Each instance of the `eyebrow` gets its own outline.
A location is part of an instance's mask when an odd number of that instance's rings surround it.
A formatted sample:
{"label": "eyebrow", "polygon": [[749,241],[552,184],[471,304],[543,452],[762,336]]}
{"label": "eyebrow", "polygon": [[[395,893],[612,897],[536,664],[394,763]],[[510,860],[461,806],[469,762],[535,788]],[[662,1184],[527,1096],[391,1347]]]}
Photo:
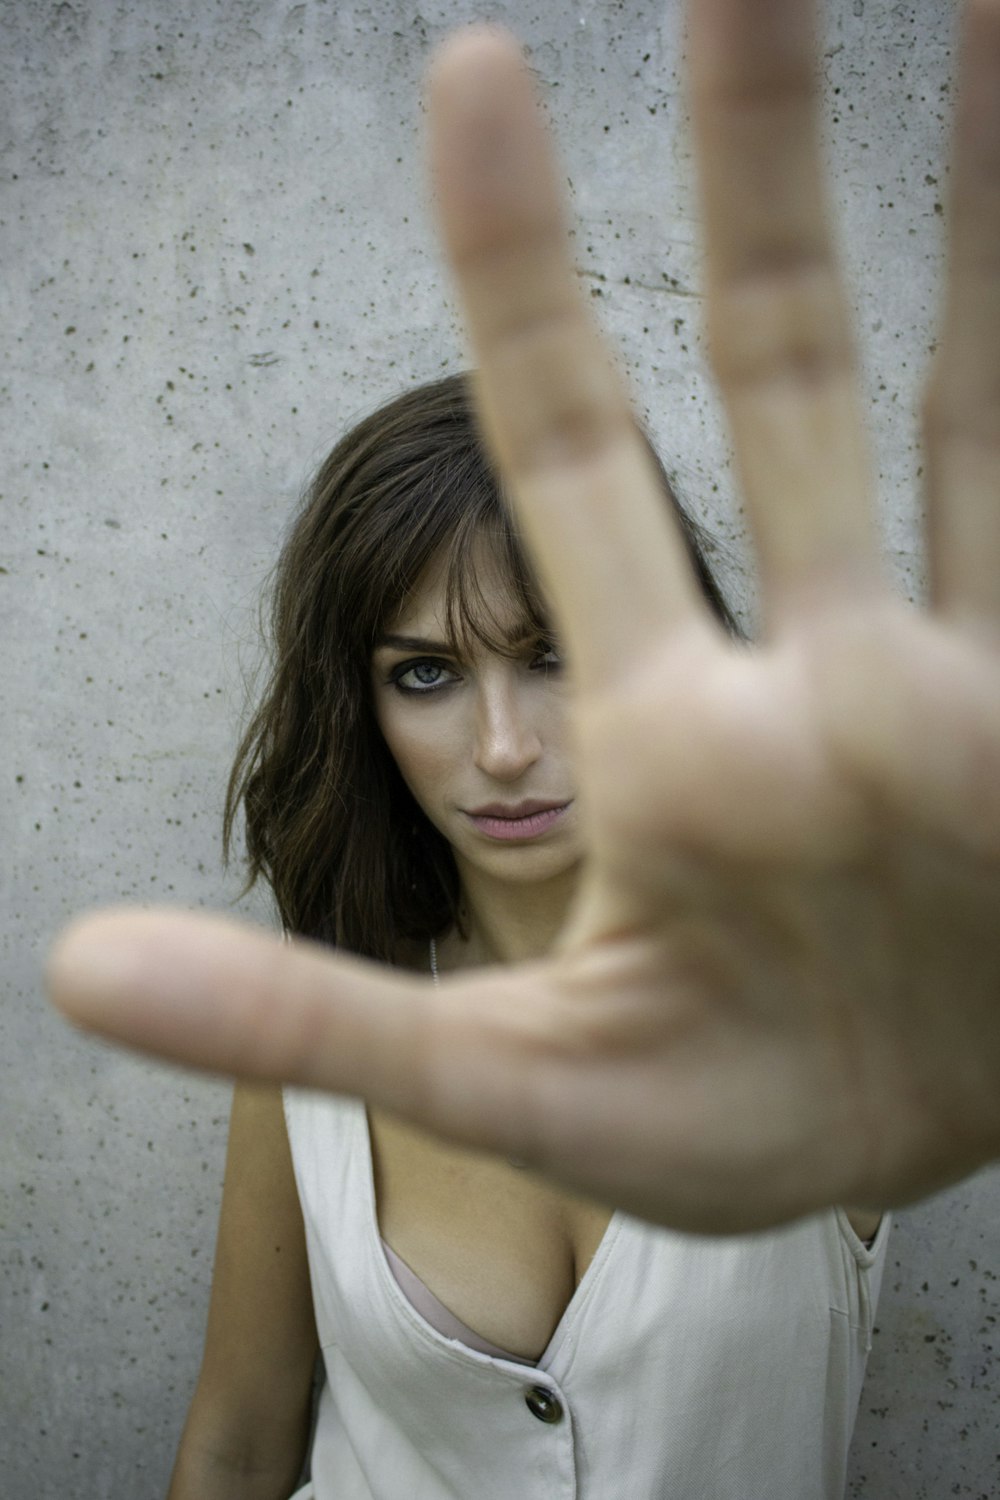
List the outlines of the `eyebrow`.
{"label": "eyebrow", "polygon": [[427,638],[389,633],[384,635],[376,642],[375,649],[390,648],[405,651],[425,652],[430,654],[449,655],[454,654],[454,647],[448,643]]}

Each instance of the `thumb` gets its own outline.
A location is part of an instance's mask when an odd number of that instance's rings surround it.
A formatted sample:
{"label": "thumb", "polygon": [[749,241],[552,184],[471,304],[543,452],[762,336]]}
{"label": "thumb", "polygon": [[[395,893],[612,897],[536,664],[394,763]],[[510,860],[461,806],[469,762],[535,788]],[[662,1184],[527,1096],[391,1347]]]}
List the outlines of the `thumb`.
{"label": "thumb", "polygon": [[165,910],[120,909],[89,914],[73,922],[58,938],[46,963],[46,983],[52,1003],[75,1025],[104,1037],[184,1065],[245,1078],[363,1096],[441,1134],[486,1149],[524,1151],[523,1071],[516,1062],[525,1040],[518,1027],[505,1027],[498,994],[503,971],[481,971],[473,978],[448,981],[438,989],[429,982],[373,962],[343,955],[302,938],[286,943],[275,935],[221,917]]}

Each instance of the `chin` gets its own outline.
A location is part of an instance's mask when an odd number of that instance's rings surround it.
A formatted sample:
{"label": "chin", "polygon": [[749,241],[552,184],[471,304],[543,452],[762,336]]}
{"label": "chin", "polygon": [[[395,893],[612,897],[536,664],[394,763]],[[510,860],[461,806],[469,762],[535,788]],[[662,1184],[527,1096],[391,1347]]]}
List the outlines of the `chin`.
{"label": "chin", "polygon": [[522,846],[516,849],[490,851],[491,858],[471,861],[486,873],[517,884],[532,884],[544,882],[568,874],[580,865],[582,856],[577,850],[570,851],[540,848],[534,849]]}

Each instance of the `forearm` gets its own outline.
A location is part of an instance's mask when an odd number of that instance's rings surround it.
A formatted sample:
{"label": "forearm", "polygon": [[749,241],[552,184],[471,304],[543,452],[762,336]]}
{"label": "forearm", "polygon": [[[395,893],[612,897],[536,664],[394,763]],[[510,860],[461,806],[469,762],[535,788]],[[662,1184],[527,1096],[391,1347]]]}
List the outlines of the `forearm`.
{"label": "forearm", "polygon": [[166,1500],[288,1500],[296,1488],[301,1470],[298,1465],[264,1469],[240,1466],[223,1457],[202,1451],[182,1448],[177,1458]]}
{"label": "forearm", "polygon": [[304,1429],[298,1439],[269,1440],[266,1433],[251,1434],[242,1427],[209,1420],[194,1403],[179,1446],[166,1500],[289,1500],[297,1485],[305,1457],[308,1430]]}

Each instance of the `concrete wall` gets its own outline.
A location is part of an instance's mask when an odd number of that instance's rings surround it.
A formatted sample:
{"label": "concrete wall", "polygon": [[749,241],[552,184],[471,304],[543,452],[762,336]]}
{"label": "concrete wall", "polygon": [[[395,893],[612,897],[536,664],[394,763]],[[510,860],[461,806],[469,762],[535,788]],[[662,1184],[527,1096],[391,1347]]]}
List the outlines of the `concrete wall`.
{"label": "concrete wall", "polygon": [[[9,1500],[162,1496],[199,1359],[222,1170],[228,1087],[122,1055],[71,1034],[43,1003],[38,966],[53,933],[71,912],[93,903],[158,900],[217,907],[233,900],[237,884],[219,869],[219,808],[242,703],[241,670],[255,659],[254,600],[302,481],[336,434],[378,399],[465,362],[424,200],[417,94],[431,45],[472,12],[457,0],[304,0],[0,0],[0,409],[0,612],[3,628],[0,1047],[2,1132],[0,1486]],[[747,562],[723,435],[699,348],[697,228],[679,79],[679,1],[501,0],[489,11],[521,33],[544,80],[576,198],[580,271],[618,342],[645,411],[692,504],[736,550],[728,581],[747,600]],[[911,596],[919,589],[914,398],[933,331],[952,61],[951,6],[832,0],[824,61],[837,198],[867,360],[868,389],[893,571]],[[850,1495],[885,1500],[996,1494],[997,1176],[990,1172],[898,1218],[854,1449]]]}

